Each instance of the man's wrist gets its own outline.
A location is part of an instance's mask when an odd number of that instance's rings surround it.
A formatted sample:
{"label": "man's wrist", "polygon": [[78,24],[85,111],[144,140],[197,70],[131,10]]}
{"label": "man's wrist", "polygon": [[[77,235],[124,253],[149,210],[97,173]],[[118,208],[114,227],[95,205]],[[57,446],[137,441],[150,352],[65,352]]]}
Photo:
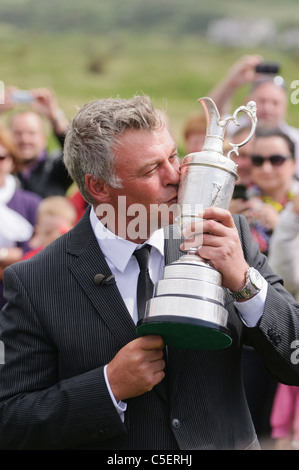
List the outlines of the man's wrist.
{"label": "man's wrist", "polygon": [[107,374],[107,365],[105,365],[104,370],[104,376],[107,387],[108,390],[113,404],[122,420],[124,423],[124,412],[126,411],[127,405],[125,402],[121,401],[117,401],[114,395],[110,386],[109,380]]}
{"label": "man's wrist", "polygon": [[263,285],[263,279],[260,273],[253,267],[249,267],[246,273],[246,281],[244,286],[241,290],[237,291],[229,291],[230,293],[237,302],[243,302],[250,299],[259,293]]}
{"label": "man's wrist", "polygon": [[51,116],[51,122],[53,126],[54,127],[63,120],[64,122],[66,118],[64,111],[63,110],[59,108],[53,116],[52,118]]}

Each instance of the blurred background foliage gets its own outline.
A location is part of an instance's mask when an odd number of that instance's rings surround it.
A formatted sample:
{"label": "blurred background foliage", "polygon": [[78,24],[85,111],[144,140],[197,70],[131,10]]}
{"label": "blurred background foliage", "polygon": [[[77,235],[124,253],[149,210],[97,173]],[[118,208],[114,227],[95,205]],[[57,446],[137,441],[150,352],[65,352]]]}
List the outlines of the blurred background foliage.
{"label": "blurred background foliage", "polygon": [[[245,54],[262,54],[265,60],[275,60],[281,63],[281,73],[290,85],[293,80],[299,79],[299,57],[296,36],[286,45],[281,39],[284,32],[299,29],[299,3],[295,0],[250,0],[212,0],[205,2],[197,0],[86,0],[0,0],[0,21],[1,79],[5,85],[14,85],[24,89],[49,86],[55,90],[60,104],[70,119],[75,114],[78,106],[91,99],[114,96],[129,97],[137,93],[149,94],[156,105],[166,110],[174,134],[183,152],[182,131],[184,122],[189,114],[200,110],[197,98],[208,95],[209,91],[223,76],[234,61]],[[232,18],[247,23],[254,33],[261,18],[271,22],[276,33],[268,40],[257,44],[250,41],[241,47],[238,38],[229,44],[225,40],[216,42],[209,37],[210,25],[223,18]],[[288,121],[299,128],[298,106],[290,103]],[[242,104],[248,90],[240,90],[235,99],[236,108]]]}

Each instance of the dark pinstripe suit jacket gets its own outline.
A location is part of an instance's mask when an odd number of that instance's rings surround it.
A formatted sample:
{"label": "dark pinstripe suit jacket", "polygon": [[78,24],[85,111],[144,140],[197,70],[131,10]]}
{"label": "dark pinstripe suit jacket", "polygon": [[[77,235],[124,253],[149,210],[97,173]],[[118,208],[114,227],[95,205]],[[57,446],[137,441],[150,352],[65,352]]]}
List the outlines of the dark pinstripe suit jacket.
{"label": "dark pinstripe suit jacket", "polygon": [[[167,381],[162,382],[150,392],[128,401],[124,424],[120,419],[111,401],[104,381],[103,368],[123,346],[136,338],[135,326],[115,285],[97,286],[93,280],[96,273],[111,274],[92,231],[88,211],[76,227],[30,260],[13,265],[5,271],[5,290],[8,301],[0,316],[0,338],[5,344],[5,365],[0,366],[0,449],[134,449],[145,450],[240,449],[254,447],[255,435],[244,393],[241,376],[241,359],[242,345],[245,339],[251,343],[264,360],[275,377],[286,383],[299,385],[298,365],[291,363],[292,341],[299,338],[299,308],[282,286],[279,278],[271,272],[266,260],[253,245],[245,219],[236,217],[235,221],[241,236],[245,256],[249,264],[258,268],[270,284],[263,317],[257,327],[249,329],[244,326],[235,310],[231,296],[227,294],[226,305],[233,342],[229,349],[214,351],[193,351],[169,348]],[[166,251],[166,263],[179,259],[178,244],[169,242]]]}

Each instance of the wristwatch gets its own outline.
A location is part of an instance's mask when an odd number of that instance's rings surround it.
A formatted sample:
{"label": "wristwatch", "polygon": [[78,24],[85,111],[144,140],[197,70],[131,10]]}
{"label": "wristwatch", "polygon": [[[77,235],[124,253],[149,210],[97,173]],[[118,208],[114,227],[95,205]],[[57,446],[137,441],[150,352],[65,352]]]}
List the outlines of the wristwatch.
{"label": "wristwatch", "polygon": [[244,287],[239,291],[233,292],[229,291],[233,297],[236,301],[240,301],[247,300],[253,297],[260,292],[263,285],[263,278],[259,272],[255,268],[251,267],[247,270],[246,277],[246,283]]}

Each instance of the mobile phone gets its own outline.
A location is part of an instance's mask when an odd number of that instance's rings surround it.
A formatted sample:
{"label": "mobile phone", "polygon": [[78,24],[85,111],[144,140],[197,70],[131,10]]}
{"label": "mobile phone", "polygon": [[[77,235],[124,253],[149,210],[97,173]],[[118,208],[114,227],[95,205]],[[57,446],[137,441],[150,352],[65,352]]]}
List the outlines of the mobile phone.
{"label": "mobile phone", "polygon": [[242,184],[236,184],[234,188],[232,199],[240,199],[247,200],[248,198],[246,192],[246,186]]}
{"label": "mobile phone", "polygon": [[11,101],[17,103],[22,103],[26,104],[28,103],[32,103],[35,99],[32,93],[33,92],[31,92],[27,90],[16,90],[11,93],[10,98]]}
{"label": "mobile phone", "polygon": [[280,66],[279,63],[275,62],[262,62],[256,66],[256,71],[257,73],[268,74],[278,74],[280,70]]}

